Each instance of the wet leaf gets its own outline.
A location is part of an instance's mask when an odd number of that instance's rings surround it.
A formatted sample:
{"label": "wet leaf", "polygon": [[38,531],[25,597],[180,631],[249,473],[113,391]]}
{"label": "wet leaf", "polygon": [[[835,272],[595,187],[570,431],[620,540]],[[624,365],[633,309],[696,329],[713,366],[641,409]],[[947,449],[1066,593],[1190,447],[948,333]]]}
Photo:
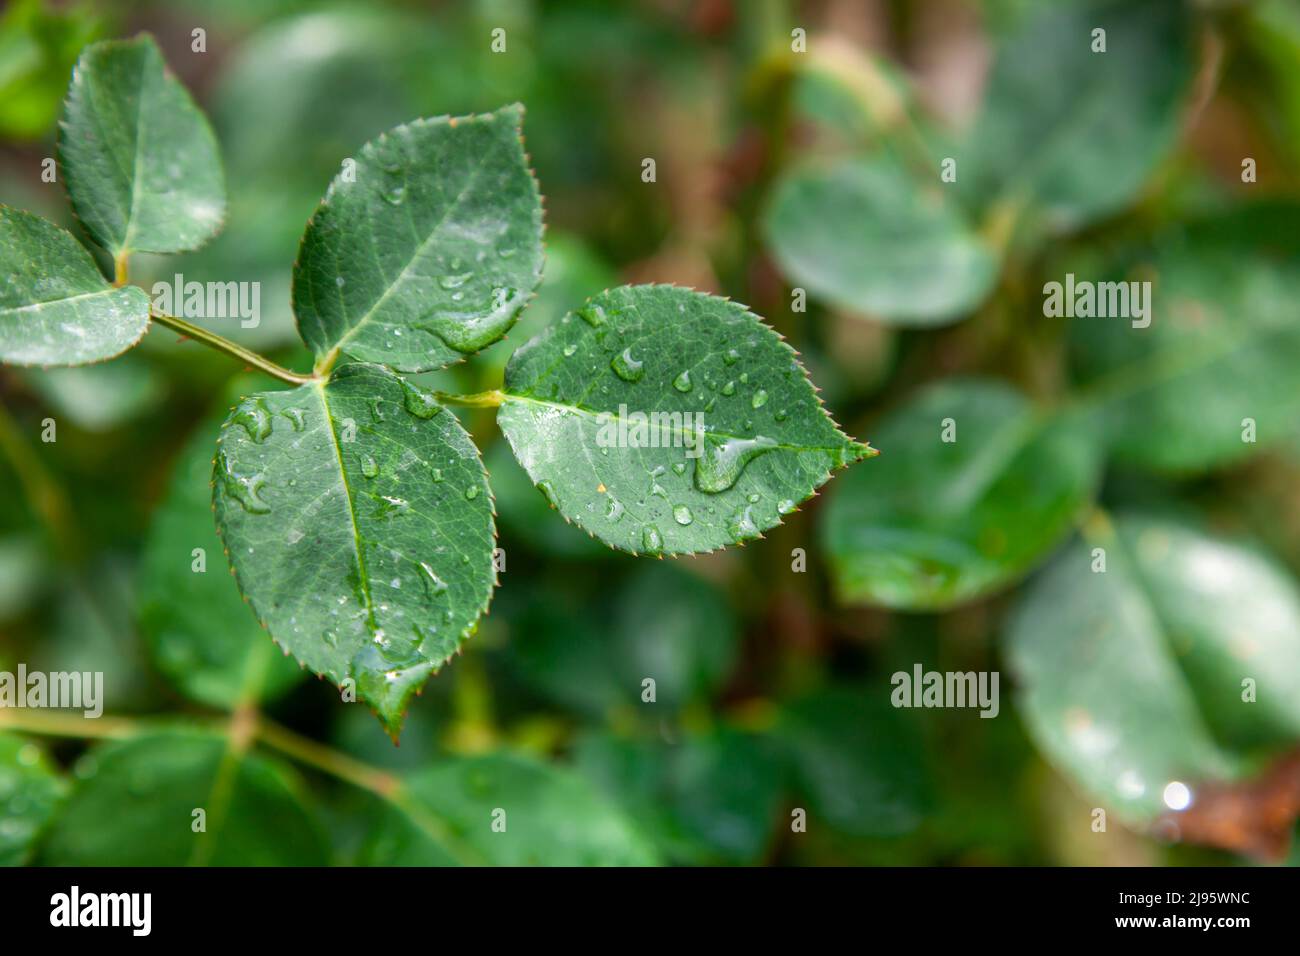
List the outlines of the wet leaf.
{"label": "wet leaf", "polygon": [[494,531],[491,498],[477,450],[455,418],[426,393],[380,366],[356,364],[337,369],[327,384],[310,384],[288,391],[259,393],[240,402],[223,427],[214,465],[214,501],[218,525],[242,591],[271,635],[309,669],[339,685],[352,680],[357,697],[373,706],[390,735],[397,736],[408,700],[458,650],[485,610],[496,580],[492,562]]}
{"label": "wet leaf", "polygon": [[709,551],[758,537],[826,482],[832,470],[873,454],[870,448],[846,437],[825,412],[792,349],[742,305],[672,286],[627,286],[606,292],[518,350],[508,365],[499,424],[530,477],[565,518],[616,549],[651,555]]}
{"label": "wet leaf", "polygon": [[521,137],[522,107],[514,105],[484,115],[419,120],[393,128],[360,149],[351,168],[346,163],[307,226],[294,270],[293,305],[300,333],[319,358],[334,352],[408,372],[434,370],[456,362],[500,339],[510,329],[540,280],[542,215],[538,187],[527,164]]}
{"label": "wet leaf", "polygon": [[106,360],[134,346],[147,331],[150,303],[144,291],[136,287],[114,288],[103,277],[91,256],[69,233],[41,217],[0,205],[0,270],[8,279],[0,289],[0,359],[16,365],[75,365]]}

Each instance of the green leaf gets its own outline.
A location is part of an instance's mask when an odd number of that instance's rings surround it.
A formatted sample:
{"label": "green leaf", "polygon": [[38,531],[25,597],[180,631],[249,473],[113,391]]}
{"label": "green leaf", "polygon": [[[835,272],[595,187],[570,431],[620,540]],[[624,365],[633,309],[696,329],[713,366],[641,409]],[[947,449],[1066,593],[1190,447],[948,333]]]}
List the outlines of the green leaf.
{"label": "green leaf", "polygon": [[153,37],[142,35],[133,39],[98,42],[86,48],[73,73],[58,142],[60,165],[75,212],[93,239],[119,259],[130,252],[169,253],[197,249],[221,229],[225,207],[225,188],[218,146],[208,122],[182,85],[169,73]]}
{"label": "green leaf", "polygon": [[[329,853],[313,811],[305,803],[298,781],[277,761],[235,749],[220,735],[197,731],[175,731],[106,744],[90,752],[78,766],[78,781],[43,841],[39,862],[53,866],[323,866]],[[195,810],[202,810],[205,830],[197,833]]]}
{"label": "green leaf", "polygon": [[66,789],[63,781],[36,744],[5,733],[0,733],[0,867],[18,866],[26,863],[42,830],[53,815]]}
{"label": "green leaf", "polygon": [[930,774],[923,761],[924,744],[912,716],[890,706],[888,685],[866,688],[830,687],[784,707],[772,734],[789,758],[799,793],[806,800],[810,827],[824,825],[854,836],[891,836],[909,832],[919,825],[932,801]]}
{"label": "green leaf", "polygon": [[[999,46],[982,112],[971,126],[968,143],[958,153],[958,185],[977,207],[994,202],[1030,205],[1049,230],[1071,230],[1119,210],[1132,202],[1176,139],[1183,101],[1193,78],[1192,32],[1186,5],[1175,0],[1108,0],[1038,5]],[[1094,29],[1105,30],[1106,52],[1093,52]]]}
{"label": "green leaf", "polygon": [[148,329],[150,302],[145,292],[137,287],[113,288],[104,278],[88,252],[68,232],[38,216],[0,205],[0,269],[9,279],[0,289],[0,360],[16,365],[74,365],[112,358],[136,344]]}
{"label": "green leaf", "polygon": [[[944,609],[988,594],[1019,579],[1063,540],[1094,495],[1099,461],[1088,431],[1077,420],[1038,409],[1024,396],[1000,382],[972,379],[947,381],[928,388],[879,424],[878,440],[889,456],[888,466],[860,469],[842,480],[821,518],[821,536],[839,599],[905,609]],[[948,419],[954,441],[944,441]]]}
{"label": "green leaf", "polygon": [[352,364],[336,370],[327,384],[312,383],[289,391],[261,393],[241,401],[223,427],[214,468],[214,500],[219,528],[242,591],[271,635],[307,667],[338,684],[352,678],[359,698],[373,705],[390,735],[397,736],[409,697],[459,648],[487,606],[495,582],[492,555],[495,534],[491,498],[479,453],[457,420],[419,388],[378,365]]}
{"label": "green leaf", "polygon": [[351,170],[345,164],[307,226],[294,270],[293,303],[300,334],[320,359],[338,350],[356,359],[410,372],[433,370],[452,364],[500,339],[510,329],[540,279],[542,264],[542,211],[537,185],[526,162],[521,136],[522,106],[514,105],[480,116],[420,120],[396,127],[362,147]]}
{"label": "green leaf", "polygon": [[405,780],[397,807],[385,807],[363,853],[363,864],[394,866],[440,866],[456,864],[515,866],[643,866],[656,864],[657,854],[630,822],[573,772],[506,753],[448,759]]}
{"label": "green leaf", "polygon": [[114,362],[73,367],[27,370],[22,376],[24,382],[62,421],[66,419],[80,429],[91,432],[107,432],[158,407],[166,395],[164,379],[155,366],[134,352]]}
{"label": "green leaf", "polygon": [[211,417],[198,428],[178,459],[166,498],[155,513],[142,558],[140,588],[140,622],[152,659],[160,671],[188,697],[211,706],[233,708],[244,702],[272,700],[300,681],[304,674],[294,661],[280,654],[243,599],[227,565],[214,524],[210,489],[214,443],[226,414],[224,405],[220,417]]}
{"label": "green leaf", "polygon": [[760,862],[772,838],[781,807],[784,779],[781,766],[761,740],[724,728],[711,733],[687,736],[678,743],[622,739],[609,735],[592,735],[579,741],[575,755],[580,771],[600,784],[642,826],[667,858],[674,862],[693,865],[752,864]]}
{"label": "green leaf", "polygon": [[[671,554],[707,551],[760,536],[828,479],[832,470],[874,453],[841,433],[821,405],[791,347],[743,306],[712,296],[670,286],[627,286],[608,291],[519,349],[508,364],[498,422],[524,468],[566,519],[613,547],[634,553]],[[664,427],[637,431],[635,413],[658,416]]]}
{"label": "green leaf", "polygon": [[990,292],[998,271],[997,257],[948,201],[936,176],[934,186],[926,191],[895,159],[880,157],[840,159],[830,164],[808,165],[788,172],[778,183],[763,227],[777,261],[789,280],[840,307],[898,325],[935,326],[953,321],[977,307]]}
{"label": "green leaf", "polygon": [[[1125,462],[1161,472],[1189,472],[1232,463],[1293,434],[1300,415],[1300,333],[1294,304],[1300,296],[1300,274],[1293,228],[1300,210],[1292,204],[1269,204],[1202,221],[1158,239],[1154,251],[1114,278],[1126,281],[1152,281],[1150,325],[1142,329],[1121,318],[1075,318],[1071,326],[1071,357],[1075,379],[1094,408],[1115,455]],[[1287,224],[1290,237],[1263,240],[1279,218]],[[1242,440],[1247,418],[1255,423],[1255,442]]]}
{"label": "green leaf", "polygon": [[537,491],[526,473],[516,460],[506,440],[498,440],[492,444],[484,456],[503,533],[503,540],[507,549],[518,540],[539,554],[554,558],[568,558],[573,559],[603,557],[609,552],[600,542],[586,536],[574,534],[562,518]]}
{"label": "green leaf", "polygon": [[[1234,776],[1247,767],[1242,759],[1264,745],[1291,743],[1300,732],[1300,594],[1289,574],[1262,554],[1180,523],[1140,515],[1120,515],[1112,526],[1099,521],[1036,581],[1014,613],[1005,638],[1005,652],[1019,684],[1018,707],[1039,747],[1084,789],[1132,821],[1145,822],[1165,810],[1164,789],[1169,782],[1196,783]],[[1256,701],[1243,701],[1243,680],[1255,680]],[[1098,548],[1104,549],[1105,572],[1097,572]]]}
{"label": "green leaf", "polygon": [[596,718],[650,708],[642,699],[644,679],[655,680],[654,719],[710,699],[730,674],[738,646],[738,625],[726,600],[712,584],[687,572],[656,564],[638,568],[611,589],[608,585],[595,594],[588,590],[566,590],[548,581],[526,597],[527,604],[513,617],[511,648],[520,679],[557,702]]}

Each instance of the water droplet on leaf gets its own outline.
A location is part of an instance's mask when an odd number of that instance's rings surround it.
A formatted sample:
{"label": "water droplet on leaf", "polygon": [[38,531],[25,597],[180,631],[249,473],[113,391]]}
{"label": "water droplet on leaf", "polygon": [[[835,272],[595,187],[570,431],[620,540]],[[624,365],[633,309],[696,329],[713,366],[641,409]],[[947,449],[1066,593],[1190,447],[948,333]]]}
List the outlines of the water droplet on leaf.
{"label": "water droplet on leaf", "polygon": [[625,349],[611,360],[611,367],[620,379],[630,383],[634,383],[640,380],[644,374],[644,362],[633,358],[630,347]]}

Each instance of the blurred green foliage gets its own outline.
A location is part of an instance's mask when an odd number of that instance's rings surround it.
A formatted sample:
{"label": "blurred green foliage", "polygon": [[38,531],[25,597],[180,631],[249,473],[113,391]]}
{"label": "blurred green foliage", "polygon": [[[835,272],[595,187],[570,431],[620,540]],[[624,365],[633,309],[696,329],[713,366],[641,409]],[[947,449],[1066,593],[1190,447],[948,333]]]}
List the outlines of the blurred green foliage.
{"label": "blurred green foliage", "polygon": [[[219,331],[304,368],[289,309],[289,277],[303,227],[342,158],[384,129],[410,118],[525,103],[527,147],[546,198],[547,262],[540,293],[506,343],[422,381],[452,391],[496,388],[511,349],[618,281],[676,282],[745,301],[797,347],[847,432],[883,450],[747,548],[661,564],[612,553],[562,521],[515,462],[487,411],[460,410],[491,471],[507,583],[465,651],[425,687],[396,750],[368,712],[286,663],[240,601],[213,533],[205,478],[215,426],[244,382],[231,362],[157,329],[126,359],[69,370],[0,370],[0,669],[103,670],[107,713],[141,720],[150,733],[100,745],[73,737],[0,736],[0,863],[382,863],[997,864],[1242,863],[1258,842],[1242,836],[1215,850],[1153,838],[1166,780],[1227,787],[1258,776],[1300,737],[1300,495],[1300,227],[1300,18],[1293,3],[1069,2],[527,2],[344,4],[193,0],[47,7],[23,0],[0,19],[0,201],[68,222],[62,185],[40,181],[71,65],[86,41],[149,29],[214,123],[231,199],[224,232],[201,252],[136,263],[141,278],[262,282],[262,324]],[[1040,289],[1066,276],[1154,282],[1154,323],[1045,317]],[[891,675],[920,663],[927,671],[1001,671],[1002,712],[890,707]],[[493,841],[494,810],[506,809],[512,842]],[[1115,812],[1105,833],[1093,832],[1093,806]],[[1258,681],[1259,703],[1240,702],[1242,677]],[[193,807],[208,807],[207,834],[191,830]],[[191,573],[194,547],[207,548],[206,574]],[[1251,806],[1233,834],[1264,825]],[[657,182],[641,181],[642,158],[656,158]],[[1089,49],[1097,25],[1107,30],[1105,55]],[[57,420],[57,442],[40,441],[45,418]],[[807,30],[806,53],[791,51],[793,29]],[[191,52],[191,30],[203,28],[207,52]],[[658,699],[644,702],[642,678],[654,675]],[[956,182],[940,179],[943,159],[956,158]],[[496,27],[506,29],[507,52],[489,48]]]}

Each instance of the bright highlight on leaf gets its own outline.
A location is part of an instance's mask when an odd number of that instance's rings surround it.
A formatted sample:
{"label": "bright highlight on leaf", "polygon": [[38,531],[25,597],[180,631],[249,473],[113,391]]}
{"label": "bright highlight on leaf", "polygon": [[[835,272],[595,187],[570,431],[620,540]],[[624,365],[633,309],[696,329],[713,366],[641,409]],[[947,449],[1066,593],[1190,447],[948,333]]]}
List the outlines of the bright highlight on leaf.
{"label": "bright highlight on leaf", "polygon": [[169,74],[153,38],[145,35],[129,40],[99,42],[86,48],[73,74],[59,136],[59,160],[75,213],[95,241],[118,258],[132,252],[170,253],[197,249],[220,230],[225,212],[225,188],[219,152],[212,129],[183,86]]}
{"label": "bright highlight on leaf", "polygon": [[41,217],[0,205],[0,271],[8,280],[0,284],[0,359],[16,365],[76,365],[106,360],[132,347],[148,329],[150,301],[146,293],[138,287],[113,288],[102,275],[91,256],[71,234]]}
{"label": "bright highlight on leaf", "polygon": [[[1245,773],[1253,756],[1300,734],[1300,593],[1283,569],[1253,550],[1216,538],[1183,523],[1134,514],[1120,514],[1112,526],[1101,522],[1059,557],[1025,594],[1007,632],[1005,650],[1021,690],[1018,706],[1040,747],[1088,791],[1130,820],[1143,824],[1168,809],[1162,794],[1170,780],[1214,781]],[[1257,683],[1256,702],[1242,705],[1242,677]],[[1105,549],[1105,571],[1099,571],[1093,548]]]}
{"label": "bright highlight on leaf", "polygon": [[845,436],[828,416],[791,347],[744,306],[712,296],[672,286],[625,286],[602,294],[520,349],[509,363],[498,421],[525,470],[565,518],[611,546],[637,554],[663,555],[710,551],[762,536],[827,480],[832,470],[874,454],[872,449]]}
{"label": "bright highlight on leaf", "polygon": [[361,148],[353,167],[338,175],[307,227],[294,271],[293,298],[299,331],[320,359],[336,352],[410,373],[435,369],[457,362],[505,336],[542,276],[542,203],[520,139],[523,108],[517,105],[479,116],[419,120],[394,128]]}
{"label": "bright highlight on leaf", "polygon": [[923,185],[897,161],[884,157],[841,160],[827,166],[809,166],[792,171],[777,184],[764,229],[776,259],[792,283],[843,308],[893,324],[913,326],[943,325],[962,317],[979,305],[991,290],[999,265],[993,250],[965,222],[961,211],[937,181]]}

